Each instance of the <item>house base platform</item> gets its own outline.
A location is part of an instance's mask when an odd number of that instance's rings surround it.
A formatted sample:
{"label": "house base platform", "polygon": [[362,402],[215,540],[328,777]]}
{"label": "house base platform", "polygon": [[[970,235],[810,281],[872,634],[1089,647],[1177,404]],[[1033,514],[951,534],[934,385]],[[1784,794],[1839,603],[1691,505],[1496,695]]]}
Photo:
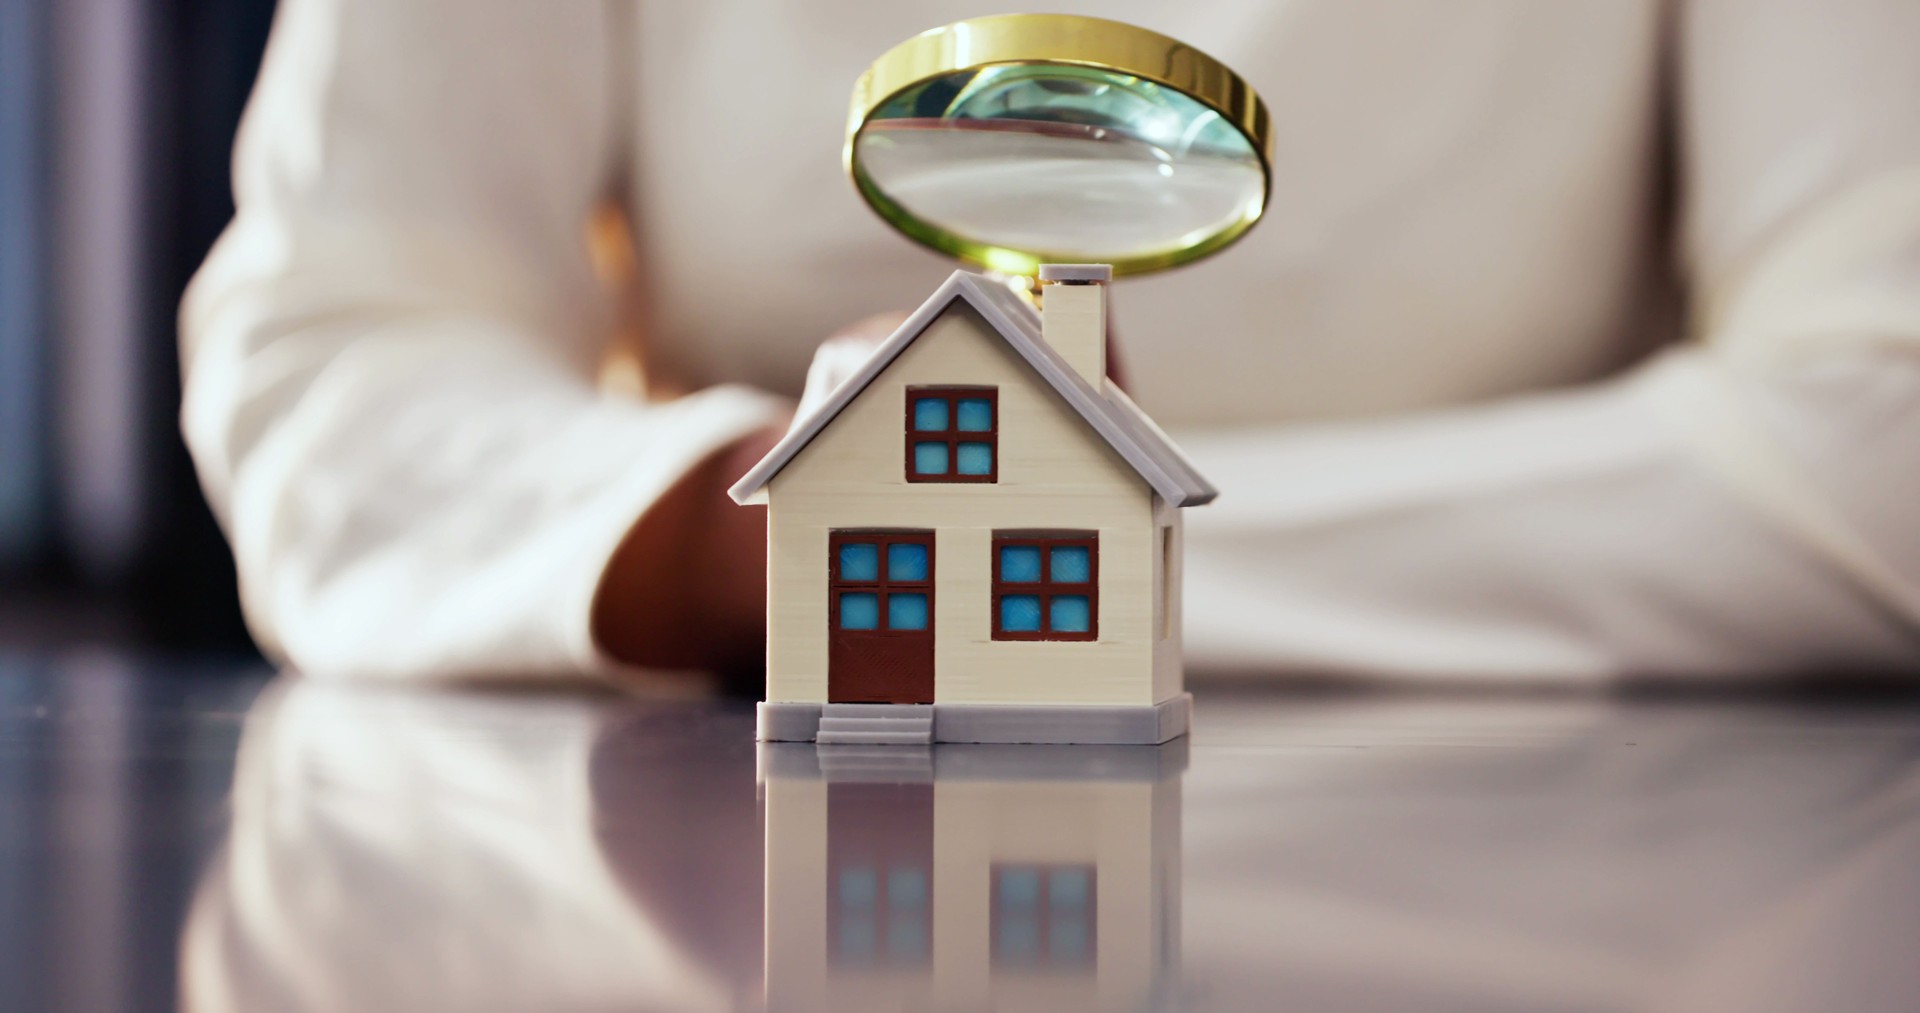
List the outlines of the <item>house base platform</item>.
{"label": "house base platform", "polygon": [[[757,737],[760,741],[882,744],[961,743],[1102,744],[1107,745],[1158,744],[1186,734],[1191,726],[1192,694],[1183,693],[1154,705],[1128,706],[943,704],[913,705],[761,702],[757,710]],[[878,731],[883,726],[914,729],[912,733]]]}

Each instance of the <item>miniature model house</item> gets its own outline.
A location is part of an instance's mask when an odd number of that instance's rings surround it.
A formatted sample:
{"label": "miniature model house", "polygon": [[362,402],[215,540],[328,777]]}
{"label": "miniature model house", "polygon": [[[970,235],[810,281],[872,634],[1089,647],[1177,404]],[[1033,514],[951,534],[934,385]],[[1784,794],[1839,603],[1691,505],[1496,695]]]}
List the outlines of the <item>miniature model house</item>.
{"label": "miniature model house", "polygon": [[823,404],[795,422],[789,434],[730,491],[736,501],[769,505],[768,685],[758,724],[761,739],[869,743],[930,741],[1156,743],[1187,731],[1191,701],[1183,689],[1180,630],[1181,508],[1208,502],[1217,494],[1154,423],[1106,378],[1106,265],[1043,266],[1041,314],[1003,284],[957,271]]}

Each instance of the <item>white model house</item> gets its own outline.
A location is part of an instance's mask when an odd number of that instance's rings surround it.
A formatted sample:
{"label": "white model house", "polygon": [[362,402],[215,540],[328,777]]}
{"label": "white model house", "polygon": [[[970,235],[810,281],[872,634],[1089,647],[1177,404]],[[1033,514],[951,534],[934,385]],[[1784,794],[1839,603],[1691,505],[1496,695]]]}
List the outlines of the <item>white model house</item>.
{"label": "white model house", "polygon": [[1183,688],[1180,630],[1181,508],[1206,503],[1217,494],[1159,429],[1106,375],[1106,265],[1043,266],[1041,314],[1002,283],[957,271],[826,402],[807,416],[730,491],[735,501],[769,505],[768,685],[758,727],[762,740],[1160,743],[1188,729],[1190,700]]}

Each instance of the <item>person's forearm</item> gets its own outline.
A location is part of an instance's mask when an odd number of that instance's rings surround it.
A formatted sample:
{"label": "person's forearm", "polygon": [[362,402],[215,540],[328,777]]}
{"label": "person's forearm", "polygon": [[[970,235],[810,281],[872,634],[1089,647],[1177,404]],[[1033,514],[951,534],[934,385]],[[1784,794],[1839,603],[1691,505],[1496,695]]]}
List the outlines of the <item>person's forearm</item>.
{"label": "person's forearm", "polygon": [[[506,338],[498,325],[466,314],[403,314],[391,319],[365,312],[333,326],[289,326],[278,298],[235,298],[192,317],[199,344],[190,363],[186,395],[186,435],[234,548],[250,623],[268,652],[312,674],[414,679],[590,673],[610,659],[590,634],[590,603],[609,560],[637,519],[716,452],[780,418],[781,402],[740,388],[711,389],[668,404],[644,405],[601,394],[538,348],[537,336]],[[303,296],[288,292],[284,305],[299,306]],[[726,517],[749,513],[724,503]],[[256,335],[273,335],[255,350]]]}
{"label": "person's forearm", "polygon": [[[1804,530],[1727,482],[1714,455],[1674,426],[1674,379],[1704,372],[1711,383],[1747,384],[1696,352],[1678,354],[1626,382],[1438,415],[1288,433],[1198,434],[1183,442],[1223,490],[1220,501],[1188,516],[1187,646],[1193,670],[1479,681],[1604,681],[1632,675],[1765,676],[1822,668],[1910,666],[1920,655],[1920,618],[1872,587]],[[1869,519],[1889,503],[1920,501],[1920,474],[1898,462],[1920,460],[1920,361],[1860,361],[1826,393],[1748,430],[1773,446],[1820,446],[1820,489],[1853,535],[1889,564],[1893,579],[1920,588],[1920,558],[1908,533]]]}
{"label": "person's forearm", "polygon": [[[592,598],[623,537],[702,462],[785,416],[784,402],[738,387],[718,387],[664,404],[602,395],[593,384],[608,332],[608,293],[590,265],[581,230],[605,197],[618,154],[605,128],[604,103],[614,79],[604,7],[418,2],[283,0],[235,154],[236,218],[193,283],[182,310],[185,434],[204,487],[233,544],[248,621],[269,653],[311,673],[408,679],[585,674],[615,667],[591,630]],[[728,506],[719,516],[745,523],[750,512]]]}

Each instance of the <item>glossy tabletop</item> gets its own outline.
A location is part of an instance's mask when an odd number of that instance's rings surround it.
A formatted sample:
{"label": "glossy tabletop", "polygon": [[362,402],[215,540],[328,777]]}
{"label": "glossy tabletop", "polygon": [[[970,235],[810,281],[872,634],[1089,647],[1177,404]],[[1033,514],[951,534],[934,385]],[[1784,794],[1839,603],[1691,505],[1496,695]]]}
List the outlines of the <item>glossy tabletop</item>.
{"label": "glossy tabletop", "polygon": [[1194,736],[1162,747],[755,747],[751,705],[571,692],[414,690],[322,684],[229,666],[142,662],[112,655],[0,658],[0,1009],[397,1010],[772,1009],[1898,1010],[1920,1008],[1920,710],[1913,698],[1304,695],[1200,685]]}

